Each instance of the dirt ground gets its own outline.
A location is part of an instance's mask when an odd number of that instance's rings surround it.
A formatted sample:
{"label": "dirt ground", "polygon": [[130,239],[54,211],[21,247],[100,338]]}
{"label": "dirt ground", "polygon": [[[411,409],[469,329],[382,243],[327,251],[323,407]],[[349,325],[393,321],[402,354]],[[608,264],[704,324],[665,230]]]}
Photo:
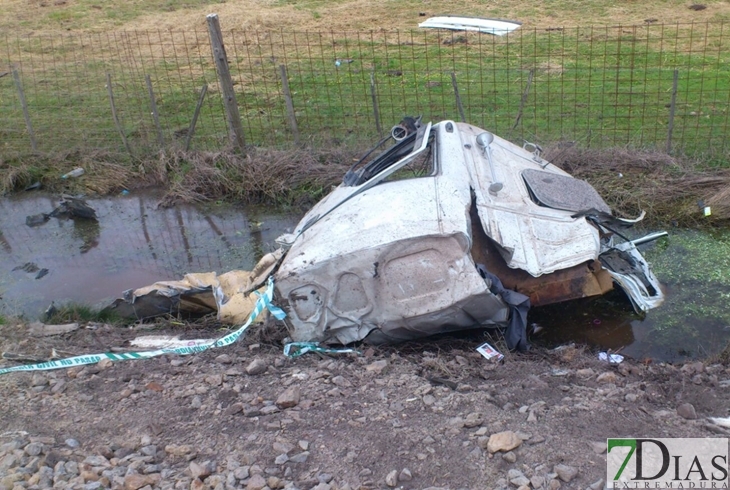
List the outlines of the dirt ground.
{"label": "dirt ground", "polygon": [[[230,346],[191,356],[171,356],[34,373],[12,373],[0,375],[0,489],[43,488],[98,488],[291,489],[461,488],[604,488],[606,437],[717,437],[724,430],[707,422],[707,416],[727,417],[730,398],[726,386],[730,371],[725,365],[696,362],[682,366],[637,363],[629,359],[616,366],[598,360],[596,353],[572,346],[552,350],[534,349],[524,354],[509,354],[501,364],[487,361],[473,350],[484,337],[446,338],[386,347],[363,347],[362,355],[344,354],[329,356],[311,353],[292,360],[283,356],[281,342],[286,332],[274,325],[253,328],[246,338]],[[53,348],[62,356],[109,351],[138,336],[165,332],[101,325],[60,336],[38,338],[29,336],[26,325],[0,327],[1,351],[48,357]],[[188,329],[168,332],[188,338],[217,337],[221,332]],[[506,445],[495,451],[501,431]]]}

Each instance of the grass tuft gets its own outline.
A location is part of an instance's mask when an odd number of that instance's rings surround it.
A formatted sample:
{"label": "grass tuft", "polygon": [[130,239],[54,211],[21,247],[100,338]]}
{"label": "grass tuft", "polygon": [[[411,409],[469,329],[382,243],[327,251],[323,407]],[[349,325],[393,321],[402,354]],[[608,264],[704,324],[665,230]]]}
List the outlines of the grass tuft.
{"label": "grass tuft", "polygon": [[117,325],[125,323],[125,320],[121,318],[113,312],[106,309],[97,309],[85,304],[75,303],[70,303],[56,307],[56,311],[50,316],[43,319],[44,323],[49,324],[82,323],[96,322]]}

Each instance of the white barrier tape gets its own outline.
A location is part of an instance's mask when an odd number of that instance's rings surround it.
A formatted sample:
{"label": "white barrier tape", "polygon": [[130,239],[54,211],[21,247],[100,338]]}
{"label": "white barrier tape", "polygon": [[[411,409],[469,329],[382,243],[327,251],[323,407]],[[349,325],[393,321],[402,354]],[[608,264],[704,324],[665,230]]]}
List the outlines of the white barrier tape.
{"label": "white barrier tape", "polygon": [[292,342],[285,345],[284,350],[284,355],[291,358],[295,358],[310,352],[316,352],[330,354],[355,353],[359,355],[363,355],[359,351],[349,348],[333,348],[321,347],[318,343],[312,342]]}
{"label": "white barrier tape", "polygon": [[12,372],[50,370],[97,363],[103,359],[109,359],[115,361],[142,359],[146,359],[167,354],[187,355],[201,352],[211,348],[217,348],[227,346],[237,341],[263,310],[268,308],[277,319],[282,320],[286,315],[281,309],[271,304],[271,300],[273,296],[273,278],[269,277],[266,289],[263,294],[256,292],[259,297],[245,324],[237,330],[215,341],[176,348],[161,349],[150,351],[122,353],[106,353],[86,355],[29,365],[16,366],[7,368],[0,368],[0,375]]}

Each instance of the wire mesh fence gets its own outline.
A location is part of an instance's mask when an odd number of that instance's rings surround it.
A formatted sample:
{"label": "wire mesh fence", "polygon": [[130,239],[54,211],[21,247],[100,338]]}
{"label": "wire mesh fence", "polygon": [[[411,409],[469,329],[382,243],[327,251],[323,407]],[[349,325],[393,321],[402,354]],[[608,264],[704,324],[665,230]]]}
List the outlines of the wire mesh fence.
{"label": "wire mesh fence", "polygon": [[[425,120],[462,119],[512,140],[549,144],[568,142],[588,147],[626,146],[678,152],[723,154],[727,149],[730,100],[730,43],[725,22],[714,23],[518,30],[504,37],[440,30],[351,32],[224,31],[225,51],[246,144],[261,146],[356,144],[367,142],[407,115],[423,115]],[[222,89],[208,31],[130,31],[0,37],[0,155],[7,157],[24,153],[98,149],[140,156],[172,147],[219,151],[231,146],[225,105],[232,99]]]}

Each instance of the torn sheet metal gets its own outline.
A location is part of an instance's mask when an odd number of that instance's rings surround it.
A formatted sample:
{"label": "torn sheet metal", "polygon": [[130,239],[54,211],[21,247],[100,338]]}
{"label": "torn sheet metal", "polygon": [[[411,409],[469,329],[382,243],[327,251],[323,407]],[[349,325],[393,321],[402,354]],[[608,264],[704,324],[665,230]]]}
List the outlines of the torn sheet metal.
{"label": "torn sheet metal", "polygon": [[[289,249],[275,274],[277,302],[289,313],[286,323],[293,341],[340,343],[344,344],[363,339],[376,343],[406,340],[449,331],[480,327],[509,327],[508,348],[525,348],[526,309],[516,307],[523,302],[541,305],[601,294],[612,289],[614,282],[626,287],[628,295],[645,297],[636,301],[637,309],[656,307],[663,299],[661,288],[642,257],[616,246],[612,225],[627,226],[610,215],[610,209],[587,182],[579,181],[540,157],[539,147],[522,148],[469,124],[446,121],[428,125],[410,117],[392,131],[394,143],[377,155],[364,157],[347,172],[342,184],[304,216],[294,232],[277,240]],[[516,301],[507,299],[515,293],[525,300]],[[476,263],[482,263],[486,273],[480,275]],[[564,189],[573,189],[566,197]]]}
{"label": "torn sheet metal", "polygon": [[167,314],[180,315],[200,316],[216,312],[219,320],[224,323],[239,324],[245,321],[257,298],[252,292],[261,288],[283,255],[283,250],[265,255],[252,271],[236,270],[219,275],[214,272],[186,274],[180,281],[162,281],[139,289],[125,291],[123,298],[115,300],[108,308],[123,317],[141,320]]}
{"label": "torn sheet metal", "polygon": [[439,16],[430,18],[419,24],[419,28],[433,28],[454,30],[461,31],[473,31],[500,36],[507,34],[515,30],[521,26],[521,22],[496,19],[491,19],[471,17],[449,16]]}

